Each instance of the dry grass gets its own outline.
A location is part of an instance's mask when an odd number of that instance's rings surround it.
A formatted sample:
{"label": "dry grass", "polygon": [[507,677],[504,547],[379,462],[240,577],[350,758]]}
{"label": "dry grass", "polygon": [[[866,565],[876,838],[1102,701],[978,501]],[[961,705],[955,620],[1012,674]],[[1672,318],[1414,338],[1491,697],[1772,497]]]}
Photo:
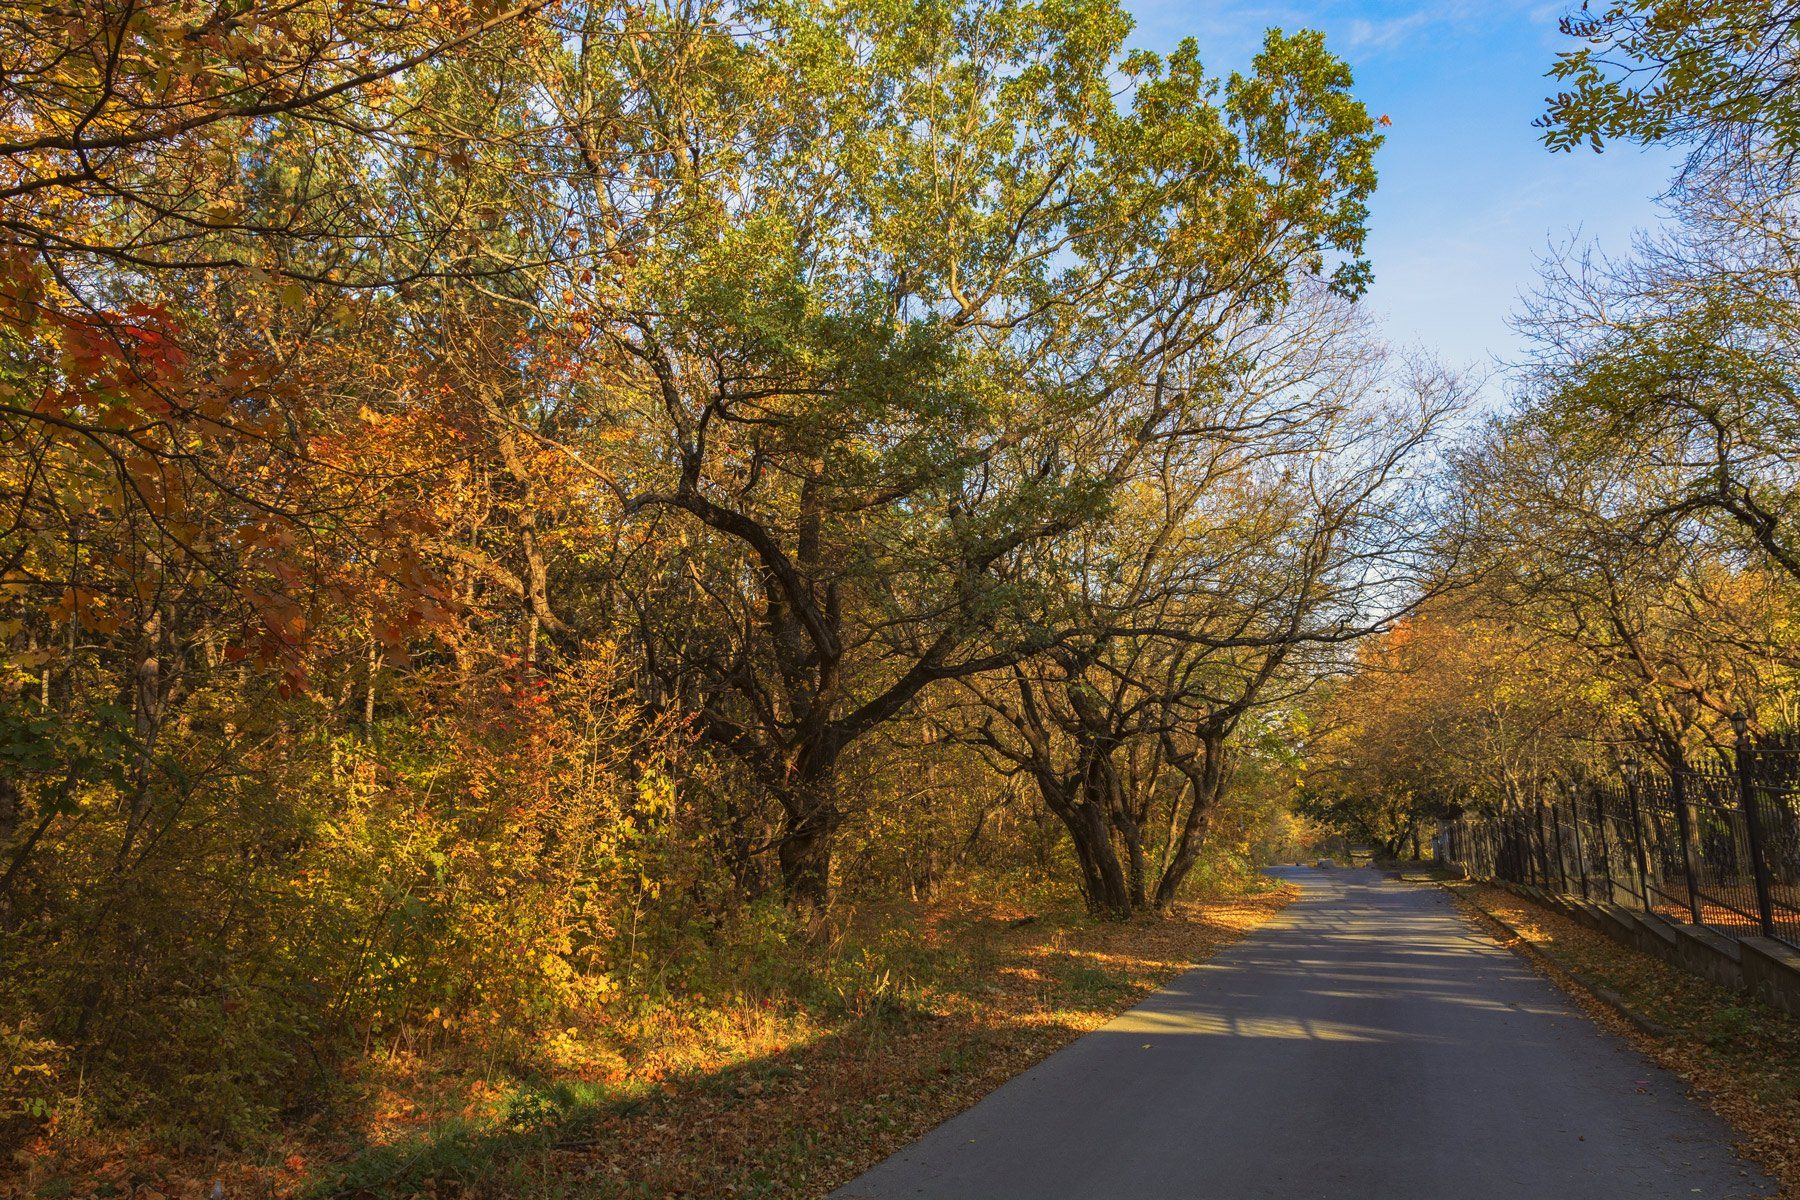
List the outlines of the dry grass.
{"label": "dry grass", "polygon": [[562,1068],[525,1077],[472,1069],[448,1055],[395,1053],[370,1077],[353,1123],[297,1125],[256,1155],[166,1154],[143,1142],[76,1140],[79,1152],[39,1145],[0,1195],[202,1200],[221,1184],[224,1196],[491,1197],[815,1197],[846,1181],[1070,1040],[1100,1025],[1179,972],[1265,922],[1295,895],[1282,888],[1260,896],[1189,904],[1172,919],[1113,924],[1060,913],[1017,924],[1020,913],[996,905],[865,913],[852,939],[879,936],[883,954],[856,959],[808,995],[677,997],[610,1014],[606,1030],[573,1030],[553,1052]]}
{"label": "dry grass", "polygon": [[[1740,1151],[1779,1179],[1788,1200],[1800,1200],[1800,1021],[1625,945],[1556,911],[1498,888],[1472,883],[1447,884],[1471,918],[1504,943],[1522,951],[1534,966],[1569,992],[1596,1020],[1687,1081],[1697,1096],[1738,1130]],[[1669,1030],[1666,1036],[1649,1035],[1595,995],[1588,984],[1611,990],[1634,1012]],[[1523,943],[1486,915],[1494,913],[1522,935]]]}

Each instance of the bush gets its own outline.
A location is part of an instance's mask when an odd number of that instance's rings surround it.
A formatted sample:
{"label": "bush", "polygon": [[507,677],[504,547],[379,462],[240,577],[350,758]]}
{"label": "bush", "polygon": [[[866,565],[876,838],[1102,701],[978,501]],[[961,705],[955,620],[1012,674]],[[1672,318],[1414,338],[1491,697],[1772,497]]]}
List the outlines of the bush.
{"label": "bush", "polygon": [[[319,1105],[344,1080],[347,1056],[371,1045],[423,1050],[451,1038],[495,1056],[531,1056],[545,1034],[608,1002],[628,974],[646,903],[682,885],[698,860],[683,849],[681,795],[669,765],[681,745],[676,730],[624,702],[612,658],[598,654],[579,670],[544,677],[522,674],[479,707],[416,704],[364,731],[333,729],[332,715],[302,701],[273,699],[261,712],[206,713],[207,697],[196,697],[180,735],[164,741],[164,755],[191,770],[134,798],[105,783],[76,790],[71,819],[58,822],[25,863],[3,946],[11,975],[1,1039],[0,1111],[14,1141],[67,1106],[71,1076],[82,1077],[97,1120],[160,1126],[173,1140],[237,1145],[265,1130],[285,1110]],[[224,757],[229,770],[191,767]]]}

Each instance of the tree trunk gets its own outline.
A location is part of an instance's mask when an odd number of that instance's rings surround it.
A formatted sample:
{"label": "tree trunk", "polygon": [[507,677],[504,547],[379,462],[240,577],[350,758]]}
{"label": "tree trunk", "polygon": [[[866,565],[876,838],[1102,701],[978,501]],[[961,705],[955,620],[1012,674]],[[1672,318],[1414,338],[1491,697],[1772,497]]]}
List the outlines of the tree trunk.
{"label": "tree trunk", "polygon": [[1149,906],[1147,887],[1148,871],[1141,827],[1123,803],[1123,797],[1115,794],[1114,799],[1115,822],[1125,847],[1126,884],[1132,911],[1141,911]]}
{"label": "tree trunk", "polygon": [[[1096,748],[1082,773],[1080,810],[1083,814],[1083,835],[1096,855],[1103,911],[1125,917],[1147,906],[1144,854],[1141,833],[1125,802],[1123,783],[1106,747]],[[1115,832],[1125,852],[1121,862],[1113,836]],[[1116,887],[1110,879],[1111,873],[1120,876]]]}
{"label": "tree trunk", "polygon": [[832,840],[841,818],[836,802],[835,781],[836,753],[820,746],[802,761],[797,781],[779,795],[784,821],[776,852],[788,901],[798,907],[821,909],[830,903]]}
{"label": "tree trunk", "polygon": [[4,863],[5,871],[0,877],[0,931],[11,930],[10,882],[14,875],[13,863],[22,861],[28,847],[21,845],[15,851],[14,844],[21,822],[22,805],[19,792],[10,772],[0,771],[0,852],[11,852]]}
{"label": "tree trunk", "polygon": [[1186,879],[1198,861],[1201,850],[1205,843],[1205,834],[1210,823],[1211,807],[1209,804],[1197,814],[1190,814],[1190,821],[1184,825],[1183,841],[1159,879],[1154,896],[1154,904],[1157,911],[1166,912],[1172,905]]}
{"label": "tree trunk", "polygon": [[0,848],[10,848],[19,828],[21,809],[19,793],[10,772],[0,771]]}
{"label": "tree trunk", "polygon": [[150,819],[155,776],[155,748],[163,710],[164,692],[163,663],[160,654],[164,628],[161,611],[153,608],[142,626],[142,640],[131,693],[131,703],[137,752],[126,823],[114,863],[114,876],[124,872],[137,839]]}
{"label": "tree trunk", "polygon": [[1173,903],[1187,877],[1199,860],[1213,813],[1228,787],[1232,772],[1226,745],[1229,728],[1201,729],[1197,751],[1184,754],[1178,753],[1172,743],[1165,746],[1167,760],[1178,769],[1187,781],[1190,797],[1189,808],[1174,851],[1157,884],[1153,902],[1158,911],[1166,911]]}
{"label": "tree trunk", "polygon": [[807,817],[790,820],[778,846],[778,855],[786,896],[795,906],[822,909],[828,905],[830,898],[831,835],[836,819],[835,813],[819,811]]}
{"label": "tree trunk", "polygon": [[1113,843],[1111,826],[1105,809],[1086,800],[1073,803],[1065,801],[1049,805],[1068,830],[1082,871],[1084,899],[1090,914],[1115,919],[1125,919],[1132,915],[1134,908],[1127,878]]}

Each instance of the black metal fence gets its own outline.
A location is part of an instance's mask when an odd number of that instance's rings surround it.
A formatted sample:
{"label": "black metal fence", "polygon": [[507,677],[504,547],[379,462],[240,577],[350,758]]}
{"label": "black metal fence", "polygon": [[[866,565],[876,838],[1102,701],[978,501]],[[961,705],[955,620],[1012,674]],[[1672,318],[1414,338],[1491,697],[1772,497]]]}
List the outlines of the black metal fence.
{"label": "black metal fence", "polygon": [[1558,794],[1487,816],[1464,815],[1446,826],[1444,854],[1476,876],[1531,884],[1570,895],[1628,905],[1737,936],[1767,936],[1800,948],[1800,738],[1786,736],[1741,742],[1739,751],[1706,764],[1680,763],[1676,770],[1626,768],[1619,780],[1564,784]]}

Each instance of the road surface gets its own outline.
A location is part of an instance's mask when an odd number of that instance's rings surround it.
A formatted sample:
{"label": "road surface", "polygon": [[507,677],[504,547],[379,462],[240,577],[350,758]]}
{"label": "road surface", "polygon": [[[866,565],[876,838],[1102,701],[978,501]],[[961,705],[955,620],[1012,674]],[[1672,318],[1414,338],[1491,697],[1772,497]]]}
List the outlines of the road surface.
{"label": "road surface", "polygon": [[1509,951],[1469,928],[1437,887],[1388,882],[1372,871],[1282,871],[1305,891],[1271,923],[1102,1029],[1075,1042],[838,1191],[830,1200],[1302,1200],[1736,1200],[1777,1194],[1767,1178],[1734,1155],[1728,1126],[1686,1096],[1683,1084],[1595,1025]]}

